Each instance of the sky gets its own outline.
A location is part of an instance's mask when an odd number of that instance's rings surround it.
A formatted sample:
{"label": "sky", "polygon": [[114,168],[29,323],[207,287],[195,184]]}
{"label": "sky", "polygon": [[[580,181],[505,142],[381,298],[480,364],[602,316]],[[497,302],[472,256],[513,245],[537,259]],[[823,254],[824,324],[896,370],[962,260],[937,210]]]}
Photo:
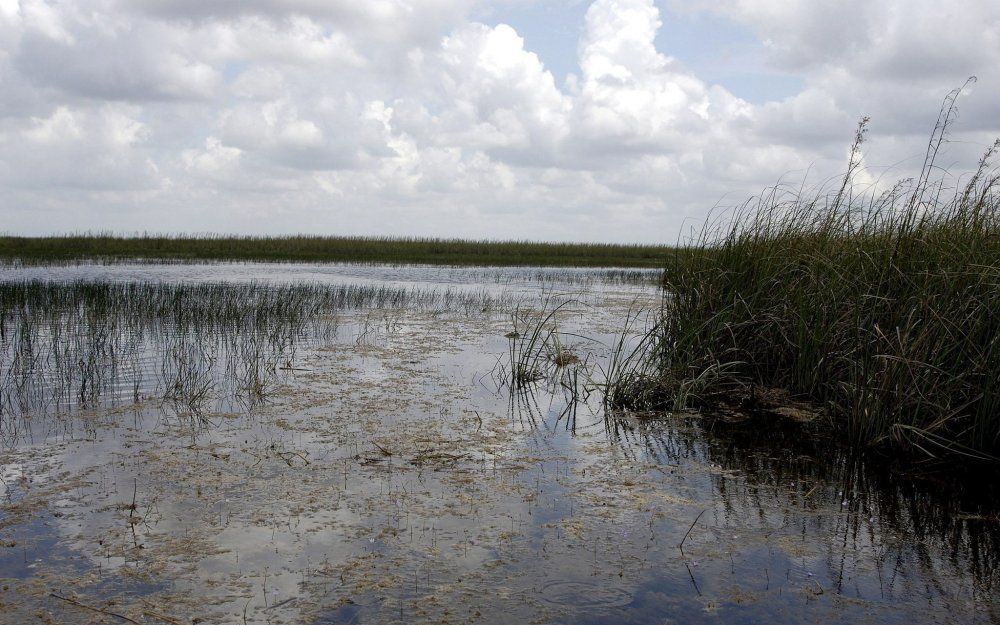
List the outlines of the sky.
{"label": "sky", "polygon": [[943,97],[974,75],[979,79],[964,90],[940,163],[956,172],[969,169],[1000,133],[1000,2],[990,0],[300,0],[0,0],[0,232],[30,235],[86,231],[190,233],[385,235],[657,243],[674,243],[712,215],[776,183],[819,185],[845,170],[856,123],[863,114],[871,117],[862,179],[877,185],[916,173]]}

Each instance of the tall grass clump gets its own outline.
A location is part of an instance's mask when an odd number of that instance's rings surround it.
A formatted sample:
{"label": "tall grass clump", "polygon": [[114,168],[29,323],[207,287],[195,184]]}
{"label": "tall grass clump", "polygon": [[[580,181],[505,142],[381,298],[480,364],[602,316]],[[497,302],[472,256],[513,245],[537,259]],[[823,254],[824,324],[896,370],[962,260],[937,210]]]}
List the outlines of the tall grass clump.
{"label": "tall grass clump", "polygon": [[1000,455],[1000,199],[997,170],[990,165],[1000,141],[986,152],[977,169],[954,184],[934,164],[953,114],[958,89],[947,97],[930,141],[921,175],[879,193],[855,184],[867,119],[860,123],[846,176],[835,188],[810,195],[778,187],[740,207],[731,219],[705,227],[688,248],[676,254],[665,272],[665,306],[653,353],[656,383],[676,404],[702,408],[739,405],[750,408],[758,398],[785,394],[795,400],[805,400],[820,408],[832,427],[859,445],[898,443],[933,454],[947,451],[984,457]]}

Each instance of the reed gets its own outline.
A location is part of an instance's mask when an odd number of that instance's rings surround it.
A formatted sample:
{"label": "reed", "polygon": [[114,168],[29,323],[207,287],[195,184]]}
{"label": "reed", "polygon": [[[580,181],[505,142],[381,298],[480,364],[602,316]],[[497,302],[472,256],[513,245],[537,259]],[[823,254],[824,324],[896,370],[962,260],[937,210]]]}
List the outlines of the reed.
{"label": "reed", "polygon": [[513,330],[507,335],[509,340],[509,369],[505,371],[509,376],[509,382],[513,389],[521,389],[546,377],[554,364],[548,356],[550,346],[557,335],[555,320],[559,311],[568,306],[569,301],[555,306],[549,306],[548,302],[543,302],[540,310],[536,311],[517,307],[511,315]]}
{"label": "reed", "polygon": [[[514,309],[512,298],[502,292],[367,285],[176,284],[155,282],[54,282],[29,280],[0,283],[0,438],[15,439],[24,417],[71,413],[80,409],[152,399],[170,401],[197,411],[210,400],[250,407],[263,401],[283,370],[289,370],[299,348],[329,341],[336,335],[339,311],[352,310],[385,311],[384,324],[396,318],[388,313],[405,309],[487,316]],[[391,332],[393,328],[385,324],[379,332]]]}
{"label": "reed", "polygon": [[779,186],[743,205],[730,219],[709,225],[666,266],[663,321],[655,330],[648,355],[654,374],[643,379],[645,390],[619,401],[634,404],[636,398],[658,397],[681,407],[708,409],[737,406],[752,409],[759,398],[779,389],[819,407],[833,428],[858,445],[900,444],[932,454],[947,452],[991,458],[1000,453],[1000,242],[1000,177],[990,163],[1000,143],[991,147],[961,185],[950,184],[947,174],[937,174],[935,160],[954,112],[957,91],[948,96],[935,127],[920,176],[878,193],[855,184],[867,119],[859,125],[847,173],[837,188],[809,195]]}
{"label": "reed", "polygon": [[36,263],[84,260],[142,259],[195,261],[200,260],[286,261],[305,262],[344,262],[494,266],[630,267],[662,267],[670,252],[670,247],[659,245],[625,245],[594,243],[570,243],[422,238],[299,236],[166,235],[148,234],[125,236],[108,233],[81,233],[44,237],[0,236],[0,258],[10,262]]}

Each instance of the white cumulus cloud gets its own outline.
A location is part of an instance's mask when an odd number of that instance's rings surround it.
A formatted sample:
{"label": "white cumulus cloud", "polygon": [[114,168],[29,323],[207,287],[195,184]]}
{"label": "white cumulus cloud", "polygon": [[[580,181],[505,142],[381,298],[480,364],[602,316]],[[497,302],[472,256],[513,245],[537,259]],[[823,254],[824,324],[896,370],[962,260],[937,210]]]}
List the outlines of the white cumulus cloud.
{"label": "white cumulus cloud", "polygon": [[[545,65],[554,52],[532,48],[533,38],[502,22],[477,21],[511,5],[529,11],[542,0],[248,0],[215,2],[148,0],[0,0],[0,214],[6,230],[29,233],[85,229],[350,233],[672,242],[687,224],[698,223],[720,199],[734,203],[786,175],[822,178],[842,170],[854,125],[863,113],[874,117],[866,164],[895,166],[901,176],[913,171],[944,94],[974,73],[980,78],[963,97],[945,158],[965,166],[1000,132],[1000,99],[990,96],[1000,85],[1000,4],[985,0],[820,3],[807,0],[593,0],[578,25],[578,45],[558,51],[573,69],[564,80]],[[766,65],[802,78],[797,94],[752,104],[690,69],[681,59],[685,41],[661,35],[666,22],[704,14],[725,20],[752,36]],[[537,13],[571,15],[572,1]]]}

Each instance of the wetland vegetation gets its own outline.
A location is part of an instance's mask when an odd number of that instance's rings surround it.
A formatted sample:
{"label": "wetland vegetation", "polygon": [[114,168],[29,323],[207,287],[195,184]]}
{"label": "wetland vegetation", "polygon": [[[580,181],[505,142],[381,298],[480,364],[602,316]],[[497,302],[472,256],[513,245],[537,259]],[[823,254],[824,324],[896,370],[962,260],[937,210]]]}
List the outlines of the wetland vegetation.
{"label": "wetland vegetation", "polygon": [[1000,450],[1000,180],[991,163],[1000,142],[988,150],[975,170],[960,176],[938,175],[935,160],[952,111],[954,95],[946,102],[918,180],[905,180],[885,190],[861,188],[855,182],[867,120],[860,125],[846,177],[829,193],[777,187],[704,228],[686,252],[673,257],[663,278],[666,291],[662,323],[653,329],[638,363],[617,380],[615,402],[622,405],[697,409],[729,417],[765,412],[774,418],[817,419],[853,445],[903,448],[924,457],[974,458],[996,463]]}
{"label": "wetland vegetation", "polygon": [[867,617],[889,622],[996,622],[1000,550],[994,487],[926,471],[901,471],[846,452],[818,430],[808,437],[782,423],[718,420],[693,412],[656,413],[615,409],[615,380],[644,374],[663,303],[656,281],[601,270],[255,265],[217,264],[9,267],[0,286],[2,363],[0,555],[2,622],[109,623],[495,623],[802,622],[852,622]]}
{"label": "wetland vegetation", "polygon": [[[879,194],[856,192],[851,170],[833,193],[810,195],[776,189],[669,255],[663,271],[633,267],[475,267],[361,264],[200,262],[161,262],[81,254],[8,257],[0,278],[0,622],[81,623],[588,623],[853,622],[990,624],[1000,621],[1000,510],[992,457],[996,456],[1000,220],[991,151],[956,191],[926,177]],[[965,472],[924,461],[928,455],[971,460]],[[872,446],[911,455],[865,453]],[[924,171],[934,170],[934,142]]]}
{"label": "wetland vegetation", "polygon": [[[37,281],[0,282],[0,427],[12,428],[12,416],[90,408],[125,399],[134,402],[153,397],[183,403],[188,409],[199,410],[210,397],[227,402],[239,401],[245,406],[261,401],[278,373],[293,369],[297,346],[314,344],[336,332],[337,315],[345,310],[375,313],[397,310],[448,310],[487,315],[510,307],[503,293],[447,288],[423,289],[398,286],[346,284],[336,285],[300,284],[278,285],[213,283],[181,284],[154,282]],[[360,341],[378,329],[369,315]]]}
{"label": "wetland vegetation", "polygon": [[36,237],[0,236],[0,259],[23,262],[59,262],[100,259],[138,259],[201,261],[210,260],[246,261],[411,263],[490,266],[639,267],[662,268],[671,251],[670,247],[658,245],[625,245],[590,243],[546,243],[542,242],[419,238],[307,236],[179,236],[145,234],[134,236],[86,233],[75,235]]}

